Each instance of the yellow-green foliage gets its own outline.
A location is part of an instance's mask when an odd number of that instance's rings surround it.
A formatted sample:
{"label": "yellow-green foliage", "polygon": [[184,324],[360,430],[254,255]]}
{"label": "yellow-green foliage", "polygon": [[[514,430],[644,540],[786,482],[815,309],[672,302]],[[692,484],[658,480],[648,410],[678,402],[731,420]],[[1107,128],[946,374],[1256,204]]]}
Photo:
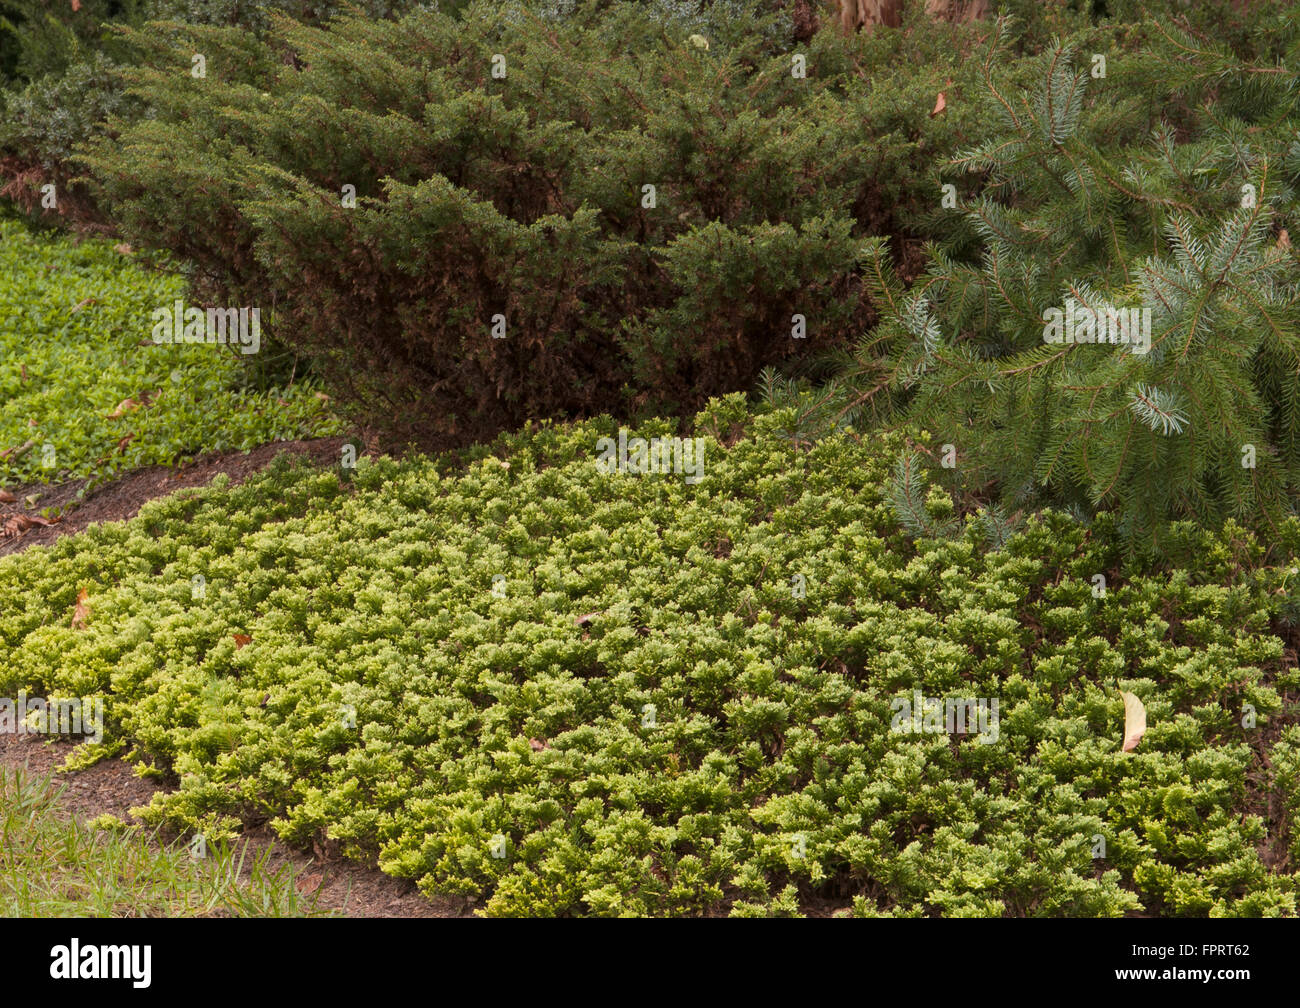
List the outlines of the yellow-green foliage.
{"label": "yellow-green foliage", "polygon": [[[355,473],[281,467],[236,489],[221,485],[147,504],[138,518],[0,560],[0,693],[23,686],[70,696],[108,692],[109,736],[131,739],[137,758],[178,773],[181,788],[154,800],[149,818],[217,832],[242,814],[271,815],[278,833],[299,843],[324,833],[427,891],[483,894],[489,914],[793,913],[814,891],[852,901],[859,913],[971,915],[1293,914],[1297,878],[1267,865],[1258,852],[1280,834],[1259,816],[1261,794],[1278,783],[1262,758],[1285,691],[1297,685],[1269,623],[1283,575],[1249,567],[1260,549],[1243,531],[1174,530],[1170,573],[1124,568],[1109,517],[1087,528],[1056,512],[1036,517],[993,552],[975,521],[948,540],[912,540],[896,519],[887,488],[902,439],[841,433],[803,449],[778,433],[793,422],[788,410],[748,418],[737,396],[697,417],[696,432],[707,438],[704,479],[690,486],[678,475],[602,475],[595,463],[597,438],[617,433],[603,420],[506,438],[471,462],[363,460]],[[891,699],[912,695],[998,698],[999,738],[891,732]],[[1137,751],[1123,754],[1121,686],[1144,700],[1150,728]],[[70,626],[83,587],[91,610],[84,630]],[[1282,530],[1293,553],[1300,526]]]}

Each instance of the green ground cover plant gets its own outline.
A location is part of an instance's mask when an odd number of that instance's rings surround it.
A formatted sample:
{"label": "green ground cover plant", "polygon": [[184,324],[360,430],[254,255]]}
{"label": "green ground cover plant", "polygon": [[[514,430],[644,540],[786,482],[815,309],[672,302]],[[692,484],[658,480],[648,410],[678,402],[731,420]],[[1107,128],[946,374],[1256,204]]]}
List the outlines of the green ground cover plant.
{"label": "green ground cover plant", "polygon": [[[136,518],[0,559],[0,691],[107,697],[107,736],[79,759],[119,750],[180,786],[155,798],[146,818],[218,838],[262,820],[293,843],[326,836],[428,892],[474,894],[488,915],[798,914],[818,899],[859,915],[1291,915],[1296,911],[1295,806],[1297,676],[1286,625],[1298,607],[1300,521],[1282,522],[1270,565],[1251,532],[1176,524],[1166,543],[1167,570],[1147,570],[1124,558],[1111,514],[1086,525],[1059,511],[1037,514],[995,549],[979,515],[956,515],[950,494],[931,486],[923,504],[934,520],[962,519],[960,534],[934,539],[909,533],[889,491],[904,435],[794,438],[795,408],[750,415],[739,394],[711,403],[694,424],[705,445],[703,479],[600,471],[597,439],[618,434],[608,419],[515,433],[464,458],[362,459],[355,470],[321,471],[284,464],[238,487],[215,485],[148,503]],[[914,695],[998,699],[997,737],[896,730],[894,701]],[[1146,704],[1148,731],[1135,751],[1124,752],[1123,688]],[[673,433],[662,420],[633,432],[648,439]]]}
{"label": "green ground cover plant", "polygon": [[53,482],[74,478],[102,478],[140,466],[171,463],[194,452],[250,448],[275,440],[336,433],[340,428],[312,380],[260,392],[246,386],[244,366],[234,348],[213,344],[152,345],[151,312],[185,297],[185,283],[176,273],[140,265],[109,241],[74,242],[66,237],[32,232],[19,221],[0,217],[0,487]]}
{"label": "green ground cover plant", "polygon": [[[286,878],[255,870],[247,892],[228,844],[244,826],[267,823],[289,843],[331,843],[433,893],[471,897],[486,915],[1295,916],[1300,885],[1300,341],[1300,286],[1292,243],[1300,168],[1300,6],[1205,3],[1010,3],[1020,23],[935,24],[913,3],[901,31],[793,36],[788,10],[743,2],[406,4],[220,0],[0,0],[0,187],[28,213],[51,180],[64,202],[45,218],[117,229],[114,240],[73,243],[0,216],[0,487],[112,474],[197,453],[341,431],[322,389],[345,395],[352,418],[429,443],[485,441],[453,455],[370,458],[329,471],[286,462],[236,488],[226,480],[144,505],[137,517],[0,559],[0,696],[105,697],[106,737],[77,750],[73,766],[120,754],[176,786],[141,813],[152,827],[201,836],[220,853],[213,874],[132,834],[58,820],[45,783],[0,779],[0,905],[15,913],[309,913]],[[177,300],[266,305],[271,360],[213,346],[149,346],[153,311]],[[1153,309],[1149,348],[1046,343],[1043,311],[1071,303]],[[623,423],[643,438],[700,437],[703,478],[603,471],[599,444]],[[977,730],[898,714],[923,699],[977,699],[994,719]]]}

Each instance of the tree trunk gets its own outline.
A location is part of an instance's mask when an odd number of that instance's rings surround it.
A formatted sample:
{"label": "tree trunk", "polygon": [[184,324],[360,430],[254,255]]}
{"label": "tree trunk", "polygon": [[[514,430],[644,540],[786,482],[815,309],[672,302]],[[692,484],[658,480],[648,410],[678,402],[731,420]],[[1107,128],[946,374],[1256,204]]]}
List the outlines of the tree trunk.
{"label": "tree trunk", "polygon": [[[869,30],[877,25],[900,27],[904,0],[837,0],[841,28],[846,34],[865,27]],[[952,22],[969,22],[987,15],[989,11],[989,0],[925,0],[925,10],[931,17]]]}

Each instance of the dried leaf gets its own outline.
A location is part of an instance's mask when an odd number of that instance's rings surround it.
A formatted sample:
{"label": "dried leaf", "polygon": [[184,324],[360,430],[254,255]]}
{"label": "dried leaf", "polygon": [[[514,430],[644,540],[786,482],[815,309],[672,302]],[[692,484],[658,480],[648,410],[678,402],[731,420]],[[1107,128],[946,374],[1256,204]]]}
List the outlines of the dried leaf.
{"label": "dried leaf", "polygon": [[1143,703],[1134,695],[1124,691],[1120,691],[1124,702],[1125,712],[1125,727],[1122,751],[1127,752],[1136,748],[1146,731],[1146,712]]}
{"label": "dried leaf", "polygon": [[299,876],[295,881],[295,885],[299,892],[304,895],[311,895],[320,889],[323,884],[324,878],[324,873],[313,873]]}
{"label": "dried leaf", "polygon": [[131,433],[119,440],[117,449],[118,453],[124,453],[130,442],[136,437],[135,433]]}
{"label": "dried leaf", "polygon": [[930,114],[930,117],[933,118],[946,110],[946,99],[943,91],[938,93],[936,102],[934,108]]}
{"label": "dried leaf", "polygon": [[597,611],[581,615],[574,618],[574,624],[577,626],[582,626],[588,624],[597,616],[601,615],[601,612]]}
{"label": "dried leaf", "polygon": [[133,253],[133,249],[131,245],[126,243],[120,243],[115,245],[114,246],[114,250],[123,255],[130,255]]}
{"label": "dried leaf", "polygon": [[127,413],[139,408],[140,404],[135,399],[128,397],[120,402],[114,412],[106,416],[106,419],[119,419]]}
{"label": "dried leaf", "polygon": [[87,620],[90,614],[90,608],[88,604],[88,590],[82,589],[79,593],[76,606],[72,620],[72,629],[84,629]]}
{"label": "dried leaf", "polygon": [[549,747],[546,742],[535,738],[529,738],[529,744],[533,751],[541,751]]}
{"label": "dried leaf", "polygon": [[1291,248],[1291,244],[1288,232],[1286,229],[1281,229],[1276,246],[1280,250],[1286,250]]}
{"label": "dried leaf", "polygon": [[0,489],[0,503],[14,503],[18,500],[14,495],[6,490]]}
{"label": "dried leaf", "polygon": [[237,633],[232,636],[237,650],[241,649],[251,643],[252,639],[251,636]]}

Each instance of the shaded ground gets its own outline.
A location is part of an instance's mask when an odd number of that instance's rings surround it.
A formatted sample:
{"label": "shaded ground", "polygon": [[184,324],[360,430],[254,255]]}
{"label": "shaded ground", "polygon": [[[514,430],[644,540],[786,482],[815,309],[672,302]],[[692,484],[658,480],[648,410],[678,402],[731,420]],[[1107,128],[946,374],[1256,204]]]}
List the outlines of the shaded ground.
{"label": "shaded ground", "polygon": [[[155,466],[135,470],[90,492],[80,504],[69,509],[87,480],[77,480],[56,484],[4,488],[8,494],[0,493],[0,555],[17,552],[34,545],[48,544],[64,535],[75,534],[93,523],[125,520],[134,516],[145,502],[185,488],[207,485],[219,473],[226,473],[235,485],[268,466],[282,451],[303,456],[320,466],[338,464],[342,445],[356,438],[336,437],[318,439],[275,442],[246,451],[239,450],[205,455],[181,467]],[[68,508],[57,520],[42,525],[41,511]]]}

